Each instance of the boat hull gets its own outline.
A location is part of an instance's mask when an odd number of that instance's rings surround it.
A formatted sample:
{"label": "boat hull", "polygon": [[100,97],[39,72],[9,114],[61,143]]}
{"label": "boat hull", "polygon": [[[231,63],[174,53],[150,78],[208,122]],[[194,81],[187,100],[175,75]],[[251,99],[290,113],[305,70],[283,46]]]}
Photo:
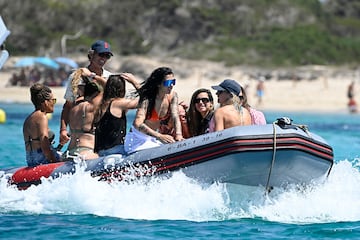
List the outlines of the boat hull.
{"label": "boat hull", "polygon": [[[92,160],[85,161],[87,170],[94,176],[106,181],[123,180],[131,175],[132,179],[144,176],[163,175],[170,175],[175,171],[180,170],[188,176],[202,183],[224,182],[252,186],[281,187],[291,184],[307,184],[312,181],[325,178],[330,172],[333,162],[333,150],[321,137],[300,127],[294,126],[282,128],[275,124],[269,124],[264,126],[253,126],[237,127],[217,132],[206,134],[178,142],[140,151],[128,156],[112,155]],[[64,174],[74,174],[76,161],[65,162],[36,166],[10,169],[2,172],[9,177],[11,183],[15,184],[24,189],[33,184],[39,184],[42,177],[51,177],[56,178]]]}

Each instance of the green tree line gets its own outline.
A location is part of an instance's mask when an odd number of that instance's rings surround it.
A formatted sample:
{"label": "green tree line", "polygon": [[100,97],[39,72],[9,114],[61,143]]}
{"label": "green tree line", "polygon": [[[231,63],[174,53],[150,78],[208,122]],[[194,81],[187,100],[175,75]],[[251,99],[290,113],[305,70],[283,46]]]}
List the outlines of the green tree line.
{"label": "green tree line", "polygon": [[60,40],[63,36],[81,33],[79,37],[67,42],[67,54],[84,53],[95,39],[104,39],[110,42],[116,54],[123,55],[139,54],[166,57],[179,57],[193,59],[205,59],[224,62],[229,65],[286,66],[313,64],[339,65],[360,63],[360,1],[354,0],[217,0],[210,1],[202,0],[123,0],[119,1],[105,0],[36,0],[32,1],[14,0],[0,0],[1,15],[11,33],[6,42],[6,47],[12,55],[27,55],[42,54],[57,55],[61,54]]}

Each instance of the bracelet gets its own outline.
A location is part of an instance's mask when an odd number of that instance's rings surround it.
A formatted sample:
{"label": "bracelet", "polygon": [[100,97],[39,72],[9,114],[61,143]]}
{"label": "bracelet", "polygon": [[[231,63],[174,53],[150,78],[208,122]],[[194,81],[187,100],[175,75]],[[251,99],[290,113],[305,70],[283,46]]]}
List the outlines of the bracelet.
{"label": "bracelet", "polygon": [[66,128],[62,128],[61,127],[60,132],[64,131],[68,131],[67,130]]}
{"label": "bracelet", "polygon": [[94,79],[96,75],[94,72],[91,72],[90,77],[89,75],[90,79]]}

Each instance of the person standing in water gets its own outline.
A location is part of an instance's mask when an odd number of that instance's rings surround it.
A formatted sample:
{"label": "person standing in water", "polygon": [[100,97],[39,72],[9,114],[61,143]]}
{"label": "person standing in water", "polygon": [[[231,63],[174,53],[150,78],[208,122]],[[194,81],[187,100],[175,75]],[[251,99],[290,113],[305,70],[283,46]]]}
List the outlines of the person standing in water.
{"label": "person standing in water", "polygon": [[259,78],[258,83],[256,87],[256,94],[258,101],[257,106],[258,106],[262,105],[262,101],[264,96],[265,86],[265,79],[264,77],[260,77],[260,80]]}
{"label": "person standing in water", "polygon": [[355,81],[353,81],[349,84],[347,92],[348,102],[348,107],[350,112],[352,113],[356,113],[357,111],[357,103],[355,99]]}

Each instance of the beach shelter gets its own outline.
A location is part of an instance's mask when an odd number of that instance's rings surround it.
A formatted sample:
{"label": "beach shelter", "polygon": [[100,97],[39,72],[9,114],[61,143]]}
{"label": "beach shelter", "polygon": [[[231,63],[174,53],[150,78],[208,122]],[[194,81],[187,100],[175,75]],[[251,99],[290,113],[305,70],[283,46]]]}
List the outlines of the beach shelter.
{"label": "beach shelter", "polygon": [[68,66],[72,68],[78,68],[78,64],[72,59],[65,57],[58,57],[54,59],[57,63],[62,64]]}
{"label": "beach shelter", "polygon": [[22,58],[21,58],[17,61],[16,62],[14,66],[15,67],[27,67],[35,65],[35,59],[37,58],[33,57],[24,57]]}
{"label": "beach shelter", "polygon": [[59,69],[60,67],[58,63],[54,60],[48,57],[36,57],[35,60],[35,64],[38,64],[48,68],[55,69]]}

